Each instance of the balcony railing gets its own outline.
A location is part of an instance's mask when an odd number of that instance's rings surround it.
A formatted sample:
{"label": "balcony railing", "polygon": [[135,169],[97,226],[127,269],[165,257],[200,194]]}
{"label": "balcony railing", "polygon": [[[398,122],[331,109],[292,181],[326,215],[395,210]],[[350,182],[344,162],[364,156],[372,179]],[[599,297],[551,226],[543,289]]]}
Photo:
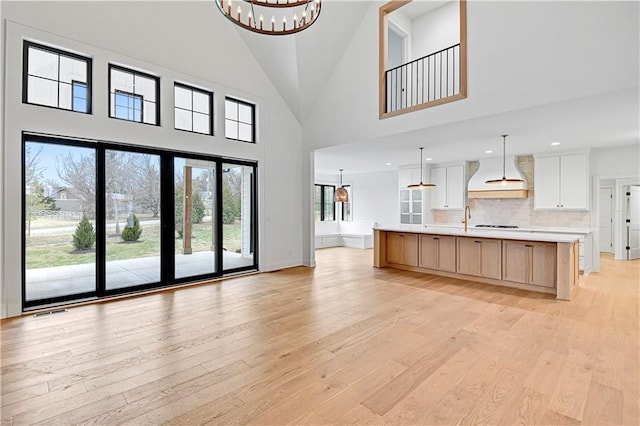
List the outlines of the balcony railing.
{"label": "balcony railing", "polygon": [[460,44],[457,44],[388,70],[385,74],[386,112],[388,113],[439,100],[461,94],[460,65]]}

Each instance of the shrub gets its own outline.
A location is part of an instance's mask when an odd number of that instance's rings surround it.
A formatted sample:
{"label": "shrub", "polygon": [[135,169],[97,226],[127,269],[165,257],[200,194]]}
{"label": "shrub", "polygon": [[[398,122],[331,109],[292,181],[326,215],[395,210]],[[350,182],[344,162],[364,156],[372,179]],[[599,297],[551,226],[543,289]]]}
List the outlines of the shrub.
{"label": "shrub", "polygon": [[204,218],[206,210],[206,206],[204,201],[199,193],[195,193],[192,199],[192,223],[201,223]]}
{"label": "shrub", "polygon": [[127,220],[127,224],[124,228],[121,234],[121,238],[125,241],[136,241],[139,239],[142,232],[142,229],[140,225],[139,220],[136,215],[132,213]]}
{"label": "shrub", "polygon": [[92,248],[95,243],[96,235],[93,226],[84,212],[82,218],[79,223],[73,236],[73,245],[76,250],[88,250]]}

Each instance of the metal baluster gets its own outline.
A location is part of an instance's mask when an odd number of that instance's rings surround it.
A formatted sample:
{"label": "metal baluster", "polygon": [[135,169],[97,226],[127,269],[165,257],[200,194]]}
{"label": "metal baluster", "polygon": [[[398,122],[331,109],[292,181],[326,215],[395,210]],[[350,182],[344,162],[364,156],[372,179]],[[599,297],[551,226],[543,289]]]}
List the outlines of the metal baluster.
{"label": "metal baluster", "polygon": [[428,66],[427,89],[427,102],[429,102],[430,98],[430,71],[431,67],[430,63],[431,61],[430,57],[427,57]]}
{"label": "metal baluster", "polygon": [[440,87],[439,94],[439,99],[443,98],[442,93],[442,52],[439,52],[440,62],[439,82],[439,89]]}
{"label": "metal baluster", "polygon": [[456,69],[456,48],[454,45],[453,50],[453,93],[454,95],[457,93],[455,89],[455,85],[456,81],[455,77]]}
{"label": "metal baluster", "polygon": [[449,85],[448,87],[449,81],[449,49],[447,49],[446,54],[447,61],[446,72],[446,95],[448,98],[449,94]]}
{"label": "metal baluster", "polygon": [[421,58],[422,70],[421,89],[421,103],[424,103],[424,57],[422,60]]}

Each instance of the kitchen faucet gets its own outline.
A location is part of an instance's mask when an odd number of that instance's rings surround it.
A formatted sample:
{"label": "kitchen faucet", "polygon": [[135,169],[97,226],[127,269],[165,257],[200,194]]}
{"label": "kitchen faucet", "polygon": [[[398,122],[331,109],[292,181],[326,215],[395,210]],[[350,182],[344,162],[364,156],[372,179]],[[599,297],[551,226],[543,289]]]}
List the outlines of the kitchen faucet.
{"label": "kitchen faucet", "polygon": [[467,232],[468,224],[468,222],[471,217],[470,210],[470,206],[468,205],[465,206],[463,221],[462,221],[464,224],[464,228],[465,232]]}

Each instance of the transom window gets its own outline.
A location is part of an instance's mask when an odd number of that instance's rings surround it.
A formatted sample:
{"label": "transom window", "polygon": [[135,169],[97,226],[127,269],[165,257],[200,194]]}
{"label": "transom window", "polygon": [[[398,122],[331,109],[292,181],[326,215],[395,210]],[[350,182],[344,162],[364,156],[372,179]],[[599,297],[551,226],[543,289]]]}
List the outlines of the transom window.
{"label": "transom window", "polygon": [[24,55],[23,102],[83,113],[91,113],[91,59],[72,53],[46,46],[39,45],[25,40],[24,45]]}
{"label": "transom window", "polygon": [[142,116],[143,100],[142,96],[117,90],[115,92],[115,105],[114,114],[115,118],[131,121],[142,122]]}
{"label": "transom window", "polygon": [[226,97],[225,100],[225,138],[255,143],[255,105],[232,98]]}
{"label": "transom window", "polygon": [[335,190],[335,186],[329,185],[315,184],[314,204],[315,218],[316,221],[335,221],[335,204],[334,200]]}
{"label": "transom window", "polygon": [[175,83],[174,88],[175,129],[210,135],[213,135],[213,93],[192,87],[179,83]]}
{"label": "transom window", "polygon": [[120,119],[155,125],[159,125],[160,121],[160,112],[158,106],[160,96],[159,89],[159,78],[152,75],[110,64],[109,71],[110,111],[110,117]]}

